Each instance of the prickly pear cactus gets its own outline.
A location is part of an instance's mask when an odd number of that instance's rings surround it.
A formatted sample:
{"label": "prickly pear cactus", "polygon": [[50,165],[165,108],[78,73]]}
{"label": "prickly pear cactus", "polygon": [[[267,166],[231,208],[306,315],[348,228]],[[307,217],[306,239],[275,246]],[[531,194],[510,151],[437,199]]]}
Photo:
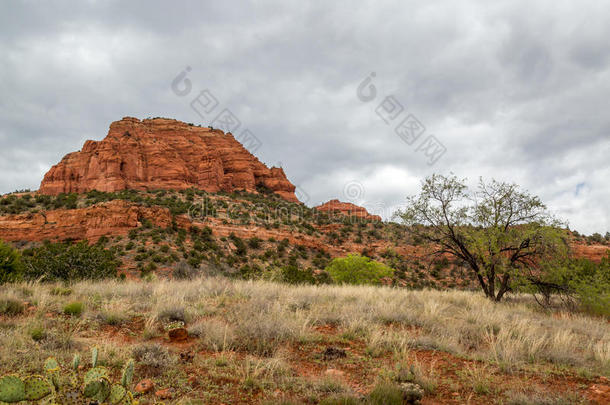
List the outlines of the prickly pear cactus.
{"label": "prickly pear cactus", "polygon": [[14,375],[8,375],[0,378],[0,401],[8,403],[13,403],[21,401],[26,399],[25,388],[25,383],[18,376]]}
{"label": "prickly pear cactus", "polygon": [[78,389],[71,389],[65,391],[59,392],[55,397],[52,403],[58,405],[86,405],[88,402],[82,394]]}
{"label": "prickly pear cactus", "polygon": [[93,368],[97,367],[98,355],[98,353],[99,351],[97,347],[93,347],[91,351],[92,357],[92,368]]}
{"label": "prickly pear cactus", "polygon": [[53,392],[53,388],[52,384],[43,377],[38,375],[35,375],[28,377],[24,380],[25,388],[25,399],[31,401],[37,401],[42,399],[48,396]]}
{"label": "prickly pear cactus", "polygon": [[118,384],[113,384],[115,385],[112,385],[110,394],[108,398],[108,402],[111,404],[116,404],[120,402],[126,395],[127,394],[127,390],[123,386]]}
{"label": "prickly pear cactus", "polygon": [[134,369],[134,361],[135,360],[131,359],[124,365],[122,372],[121,381],[122,386],[126,388],[128,388],[131,384],[133,379]]}
{"label": "prickly pear cactus", "polygon": [[72,362],[72,367],[74,371],[78,371],[78,369],[80,362],[80,356],[77,354],[75,354],[75,355]]}
{"label": "prickly pear cactus", "polygon": [[109,372],[106,368],[97,366],[98,352],[96,347],[92,351],[92,368],[85,372],[82,378],[79,377],[80,356],[76,355],[72,362],[71,368],[64,373],[55,358],[49,358],[44,362],[45,377],[38,375],[34,375],[23,378],[16,375],[8,375],[0,378],[0,405],[4,405],[27,401],[34,403],[41,401],[50,405],[87,405],[91,403],[117,405],[135,405],[136,403],[129,389],[133,378],[134,368],[134,360],[129,360],[122,369],[121,384],[113,383],[109,377]]}

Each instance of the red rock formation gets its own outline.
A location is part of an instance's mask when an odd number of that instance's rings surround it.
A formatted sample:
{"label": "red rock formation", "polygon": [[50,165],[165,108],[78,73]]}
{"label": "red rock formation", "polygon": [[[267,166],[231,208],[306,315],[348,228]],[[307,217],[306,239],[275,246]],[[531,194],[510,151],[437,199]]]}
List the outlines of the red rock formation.
{"label": "red rock formation", "polygon": [[351,203],[342,202],[336,199],[334,199],[314,208],[318,210],[322,211],[334,213],[338,213],[343,215],[374,220],[381,221],[381,217],[377,215],[372,215],[364,208]]}
{"label": "red rock formation", "polygon": [[[84,208],[51,210],[43,212],[0,216],[0,239],[13,242],[21,241],[64,240],[68,239],[79,240],[86,239],[93,243],[102,236],[111,236],[126,235],[130,230],[141,226],[144,217],[156,225],[165,228],[172,224],[172,216],[167,208],[156,206],[148,207],[121,200],[113,200]],[[421,246],[401,245],[395,246],[393,242],[386,240],[369,241],[365,243],[358,243],[351,241],[341,245],[328,244],[325,235],[339,230],[341,226],[337,224],[316,226],[321,235],[310,235],[292,232],[291,228],[268,229],[254,225],[228,224],[220,218],[208,217],[203,220],[192,219],[186,215],[179,215],[174,218],[178,227],[189,230],[191,226],[201,227],[210,226],[216,238],[227,237],[232,234],[244,239],[256,237],[266,240],[272,238],[277,240],[288,239],[290,244],[306,246],[313,249],[326,250],[332,257],[343,256],[352,252],[360,252],[365,248],[379,252],[391,248],[401,255],[410,256],[420,256],[424,253]],[[578,243],[572,245],[574,257],[585,257],[598,262],[610,251],[610,247],[601,245],[589,245]],[[356,206],[361,214],[364,208]]]}
{"label": "red rock formation", "polygon": [[605,245],[596,244],[594,245],[590,245],[583,243],[572,243],[571,246],[573,256],[579,258],[586,258],[595,262],[599,262],[610,253],[610,247]]}
{"label": "red rock formation", "polygon": [[295,187],[286,177],[281,168],[269,168],[252,155],[229,133],[191,125],[175,120],[162,118],[139,120],[135,118],[127,117],[111,124],[108,134],[103,141],[86,141],[81,151],[68,154],[44,176],[39,192],[53,195],[72,192],[81,193],[94,190],[111,192],[126,189],[146,190],[157,189],[183,189],[193,187],[211,192],[241,190],[255,192],[257,185],[263,185],[288,201],[299,202],[294,193]]}
{"label": "red rock formation", "polygon": [[120,200],[105,202],[90,207],[68,210],[64,209],[54,210],[38,213],[30,213],[4,216],[0,216],[0,238],[9,241],[22,241],[63,240],[70,239],[95,241],[104,235],[114,236],[127,234],[129,230],[141,226],[141,220],[146,218],[159,226],[166,227],[171,224],[172,216],[168,209],[161,207],[146,207]]}

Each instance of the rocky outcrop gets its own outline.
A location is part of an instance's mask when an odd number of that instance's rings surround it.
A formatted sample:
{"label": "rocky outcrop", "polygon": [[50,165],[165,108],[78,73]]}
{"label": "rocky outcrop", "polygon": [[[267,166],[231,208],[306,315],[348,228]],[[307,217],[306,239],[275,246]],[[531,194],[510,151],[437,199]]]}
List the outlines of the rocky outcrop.
{"label": "rocky outcrop", "polygon": [[9,241],[40,241],[44,240],[59,241],[71,239],[76,240],[86,239],[93,242],[105,235],[112,236],[127,234],[129,230],[142,225],[141,221],[145,218],[162,227],[166,227],[172,224],[172,216],[168,209],[161,207],[146,207],[120,200],[115,200],[89,207],[69,210],[63,209],[34,213],[0,216],[0,238]]}
{"label": "rocky outcrop", "polygon": [[365,208],[354,204],[340,201],[336,199],[334,199],[314,208],[318,210],[326,212],[335,213],[342,215],[373,220],[381,221],[381,217],[377,215],[373,215],[368,212]]}
{"label": "rocky outcrop", "polygon": [[230,134],[219,130],[195,126],[171,119],[160,118],[140,120],[136,118],[127,117],[111,124],[108,134],[103,141],[86,141],[81,151],[68,154],[46,173],[39,189],[39,193],[54,195],[73,192],[80,193],[95,190],[110,192],[126,189],[144,190],[159,189],[183,189],[194,187],[211,192],[241,190],[255,192],[258,186],[262,186],[289,201],[298,202],[294,192],[296,187],[287,179],[281,168],[269,168],[250,153]]}
{"label": "rocky outcrop", "polygon": [[595,262],[599,262],[610,253],[610,246],[602,245],[600,244],[590,245],[583,243],[578,242],[571,244],[572,256],[580,258],[586,258]]}

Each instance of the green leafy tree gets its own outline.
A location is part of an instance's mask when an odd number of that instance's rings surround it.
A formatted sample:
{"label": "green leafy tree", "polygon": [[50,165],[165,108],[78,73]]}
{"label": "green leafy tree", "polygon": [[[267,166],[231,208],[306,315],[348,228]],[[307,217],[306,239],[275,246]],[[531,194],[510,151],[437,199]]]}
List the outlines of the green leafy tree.
{"label": "green leafy tree", "polygon": [[26,277],[32,279],[40,279],[46,281],[92,279],[101,279],[116,276],[118,263],[115,252],[98,245],[89,245],[86,240],[76,243],[63,242],[59,243],[45,242],[42,246],[24,250],[22,260],[24,264]]}
{"label": "green leafy tree", "polygon": [[566,258],[544,262],[539,269],[531,272],[528,278],[528,283],[524,286],[524,290],[533,293],[537,301],[543,306],[547,307],[552,305],[551,297],[554,295],[570,306],[577,306],[582,310],[597,315],[610,317],[610,252],[598,263],[586,258]]}
{"label": "green leafy tree", "polygon": [[351,254],[346,257],[333,259],[325,269],[328,273],[334,282],[344,284],[381,284],[382,278],[392,277],[394,270],[382,263],[374,261],[367,257],[355,254]]}
{"label": "green leafy tree", "polygon": [[563,224],[551,215],[539,198],[523,191],[516,185],[493,180],[487,183],[481,180],[476,190],[470,191],[464,181],[454,176],[435,175],[424,180],[420,195],[408,197],[407,208],[397,214],[415,237],[427,242],[434,255],[450,255],[467,265],[487,297],[499,302],[511,288],[511,283],[529,277],[529,268],[536,268],[543,260],[564,256],[567,252]]}
{"label": "green leafy tree", "polygon": [[0,240],[0,284],[17,281],[22,277],[23,269],[20,254],[16,249]]}

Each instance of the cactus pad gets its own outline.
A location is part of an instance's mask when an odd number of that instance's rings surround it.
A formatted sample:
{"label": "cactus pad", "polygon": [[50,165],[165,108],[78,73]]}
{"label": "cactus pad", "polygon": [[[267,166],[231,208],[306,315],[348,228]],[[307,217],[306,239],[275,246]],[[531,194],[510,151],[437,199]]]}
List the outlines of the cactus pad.
{"label": "cactus pad", "polygon": [[88,403],[82,395],[79,390],[71,390],[60,394],[56,397],[54,402],[58,405],[82,405]]}
{"label": "cactus pad", "polygon": [[101,385],[99,390],[98,391],[92,398],[93,400],[99,402],[97,403],[101,403],[105,402],[110,395],[111,391],[111,384],[110,380],[106,378],[102,378],[100,381]]}
{"label": "cactus pad", "polygon": [[25,386],[25,395],[26,399],[32,401],[36,401],[44,398],[51,394],[53,389],[49,382],[41,376],[30,376],[24,380]]}
{"label": "cactus pad", "polygon": [[101,380],[94,380],[86,383],[83,387],[83,388],[82,392],[84,396],[90,398],[96,395],[100,390],[102,386],[102,384]]}
{"label": "cactus pad", "polygon": [[0,401],[5,402],[12,403],[21,401],[25,399],[25,385],[23,381],[17,376],[13,375],[8,375],[0,378]]}
{"label": "cactus pad", "polygon": [[102,378],[107,378],[108,376],[108,371],[106,368],[102,367],[96,367],[87,371],[84,378],[84,383],[87,384],[90,382],[99,380]]}
{"label": "cactus pad", "polygon": [[130,359],[125,365],[123,368],[122,372],[121,383],[125,388],[127,388],[131,385],[133,377],[134,371],[134,360]]}
{"label": "cactus pad", "polygon": [[92,359],[92,368],[97,368],[98,356],[99,351],[97,347],[93,347],[91,351]]}
{"label": "cactus pad", "polygon": [[44,364],[44,368],[47,373],[54,372],[58,372],[60,369],[59,365],[55,358],[51,357],[50,357],[48,358],[47,358]]}
{"label": "cactus pad", "polygon": [[112,405],[118,404],[125,396],[126,396],[127,392],[123,385],[116,384],[112,384],[110,395],[107,400]]}
{"label": "cactus pad", "polygon": [[127,391],[123,398],[117,403],[114,405],[132,405],[136,403],[131,392]]}
{"label": "cactus pad", "polygon": [[74,371],[77,371],[80,363],[80,356],[77,354],[75,354],[72,363],[72,367]]}

